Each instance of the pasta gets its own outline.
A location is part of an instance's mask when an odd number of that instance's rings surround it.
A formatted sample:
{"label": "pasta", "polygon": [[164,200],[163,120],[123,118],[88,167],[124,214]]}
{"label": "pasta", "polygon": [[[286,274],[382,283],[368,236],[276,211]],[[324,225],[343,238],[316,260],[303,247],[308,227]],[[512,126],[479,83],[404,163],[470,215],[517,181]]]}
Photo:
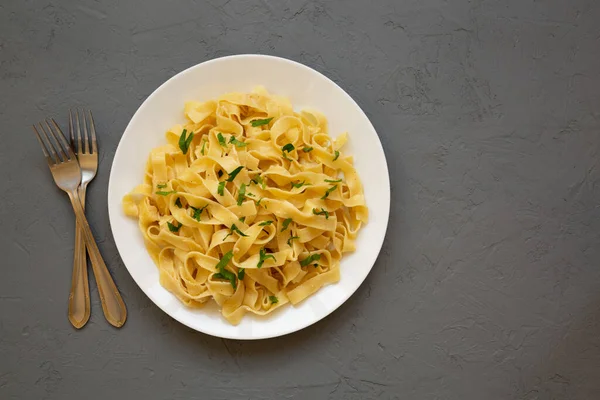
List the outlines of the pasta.
{"label": "pasta", "polygon": [[124,213],[137,219],[148,250],[159,270],[161,284],[187,306],[200,307],[212,299],[221,307],[222,314],[231,324],[238,324],[246,312],[264,316],[289,303],[298,304],[321,288],[340,279],[340,261],[344,253],[355,250],[355,240],[361,225],[367,223],[368,215],[361,182],[353,166],[353,157],[341,153],[340,148],[348,141],[346,132],[333,139],[328,134],[327,120],[320,112],[308,110],[295,113],[288,99],[270,94],[261,86],[250,93],[229,93],[214,101],[201,102],[191,101],[184,104],[185,124],[172,127],[166,134],[167,143],[152,150],[147,163],[143,182],[123,198]]}

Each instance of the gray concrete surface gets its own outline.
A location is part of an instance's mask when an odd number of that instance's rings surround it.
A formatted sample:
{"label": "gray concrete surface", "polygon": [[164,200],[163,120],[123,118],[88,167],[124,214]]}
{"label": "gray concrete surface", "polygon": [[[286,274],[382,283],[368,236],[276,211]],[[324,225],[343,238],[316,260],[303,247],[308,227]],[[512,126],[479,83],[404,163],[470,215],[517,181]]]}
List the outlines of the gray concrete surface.
{"label": "gray concrete surface", "polygon": [[[3,173],[0,194],[0,399],[475,399],[600,399],[600,43],[600,2],[592,0],[500,1],[461,0],[229,1],[4,0],[0,4],[0,169]],[[162,82],[187,67],[212,58],[237,53],[267,53],[300,61],[326,74],[348,91],[366,111],[379,133],[388,158],[392,188],[392,210],[387,239],[373,272],[354,296],[327,319],[303,331],[278,339],[255,342],[226,341],[196,333],[171,320],[150,302],[130,278],[118,255],[109,229],[106,201],[108,171],[121,134],[138,105]],[[80,332],[71,328],[65,316],[72,260],[73,217],[65,196],[54,187],[29,124],[51,115],[64,122],[68,107],[83,104],[93,109],[101,134],[102,157],[99,174],[89,190],[89,217],[103,253],[128,304],[129,320],[121,331],[104,322],[94,285],[91,322]]]}

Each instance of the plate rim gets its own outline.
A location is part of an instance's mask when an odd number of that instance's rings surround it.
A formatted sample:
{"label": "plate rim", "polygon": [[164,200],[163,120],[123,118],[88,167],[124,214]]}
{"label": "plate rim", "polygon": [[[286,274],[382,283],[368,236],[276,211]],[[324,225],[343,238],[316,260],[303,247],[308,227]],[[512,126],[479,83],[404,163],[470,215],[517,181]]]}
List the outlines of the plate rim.
{"label": "plate rim", "polygon": [[[152,303],[173,319],[195,331],[212,336],[226,339],[243,340],[260,340],[284,336],[304,329],[326,318],[333,312],[341,307],[364,283],[378,259],[386,237],[389,224],[391,201],[391,189],[389,171],[387,160],[380,137],[368,116],[356,101],[339,85],[321,72],[299,62],[282,57],[270,55],[246,53],[248,54],[237,54],[214,58],[202,62],[189,67],[175,74],[166,80],[147,96],[138,107],[130,119],[119,140],[111,164],[108,183],[107,200],[109,223],[114,242],[123,264],[134,282]],[[373,246],[376,250],[376,255],[357,286],[346,292],[341,302],[322,315],[300,326],[284,329],[276,334],[266,334],[242,337],[228,334],[218,334],[200,329],[199,327],[190,325],[185,318],[181,318],[175,313],[168,312],[163,306],[158,303],[138,281],[124,260],[120,245],[115,238],[115,227],[116,217],[114,207],[111,206],[113,174],[115,170],[115,163],[123,149],[121,145],[137,115],[147,102],[151,101],[169,82],[205,65],[237,58],[265,58],[280,62],[288,63],[316,74],[338,88],[345,97],[360,110],[377,138],[377,146],[383,156],[383,163],[385,170],[381,171],[385,179],[385,196],[384,200],[385,206],[385,221],[380,241]]]}

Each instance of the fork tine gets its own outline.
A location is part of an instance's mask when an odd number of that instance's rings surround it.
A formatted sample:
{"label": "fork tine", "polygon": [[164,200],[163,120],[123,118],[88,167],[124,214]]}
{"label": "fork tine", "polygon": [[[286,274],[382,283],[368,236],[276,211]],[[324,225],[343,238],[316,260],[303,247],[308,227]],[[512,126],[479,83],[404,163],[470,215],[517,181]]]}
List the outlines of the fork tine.
{"label": "fork tine", "polygon": [[51,120],[55,128],[54,132],[53,133],[56,138],[57,135],[60,139],[61,144],[64,146],[64,151],[65,151],[67,155],[69,160],[71,160],[75,159],[75,156],[71,147],[65,137],[62,131],[54,119],[52,118]]}
{"label": "fork tine", "polygon": [[56,149],[62,160],[64,162],[68,161],[68,158],[66,153],[64,150],[63,146],[62,146],[58,137],[54,131],[51,127],[48,121],[49,120],[45,120],[46,127],[47,127],[50,133],[50,135],[54,138],[55,142],[57,145]]}
{"label": "fork tine", "polygon": [[75,111],[77,131],[77,153],[80,154],[82,153],[82,142],[80,126],[79,115],[79,111],[77,108]]}
{"label": "fork tine", "polygon": [[97,153],[97,142],[96,138],[95,125],[93,117],[91,110],[88,109],[89,118],[91,135],[92,147],[92,153],[95,154]]}
{"label": "fork tine", "polygon": [[90,154],[89,137],[86,118],[85,113],[86,112],[82,109],[81,111],[82,117],[84,136],[84,151],[86,154]]}
{"label": "fork tine", "polygon": [[73,124],[72,110],[70,108],[69,110],[69,134],[71,143],[70,143],[72,148],[75,149],[76,149],[76,145],[74,133]]}
{"label": "fork tine", "polygon": [[51,157],[46,146],[46,145],[40,135],[35,125],[32,125],[33,129],[38,140],[41,146],[47,162],[49,166],[53,166],[55,163],[54,159]]}
{"label": "fork tine", "polygon": [[60,152],[55,144],[50,138],[52,136],[51,133],[50,127],[48,126],[50,133],[48,133],[41,122],[38,125],[42,133],[41,137],[46,140],[44,140],[46,144],[48,149],[52,155],[55,161],[55,165],[60,163],[64,161],[62,160],[60,156]]}

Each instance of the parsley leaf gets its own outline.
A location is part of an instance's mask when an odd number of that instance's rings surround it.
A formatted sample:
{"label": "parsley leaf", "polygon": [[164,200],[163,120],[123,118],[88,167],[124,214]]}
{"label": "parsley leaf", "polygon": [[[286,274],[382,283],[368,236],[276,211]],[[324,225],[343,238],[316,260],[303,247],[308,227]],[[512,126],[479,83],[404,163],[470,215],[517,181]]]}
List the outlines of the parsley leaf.
{"label": "parsley leaf", "polygon": [[264,221],[259,224],[259,226],[265,226],[270,225],[274,222],[271,220],[266,220],[268,221]]}
{"label": "parsley leaf", "polygon": [[263,199],[264,198],[260,198],[256,203],[256,206],[260,206],[260,204]]}
{"label": "parsley leaf", "polygon": [[221,279],[228,280],[234,289],[234,290],[237,289],[236,275],[233,273],[227,270],[223,269],[221,272],[214,274],[213,277],[217,279]]}
{"label": "parsley leaf", "polygon": [[312,184],[308,183],[307,183],[304,181],[296,183],[291,182],[292,188],[299,188],[305,185],[308,186]]}
{"label": "parsley leaf", "polygon": [[217,135],[218,140],[220,145],[224,147],[226,147],[227,146],[226,141],[223,135],[219,132]]}
{"label": "parsley leaf", "polygon": [[285,231],[288,227],[291,222],[292,222],[292,218],[288,218],[283,221],[282,226],[281,232]]}
{"label": "parsley leaf", "polygon": [[198,221],[200,221],[201,214],[208,206],[208,204],[203,207],[199,208],[196,208],[192,206],[190,207],[192,208],[194,212],[193,214],[193,218]]}
{"label": "parsley leaf", "polygon": [[228,251],[230,252],[225,253],[221,259],[216,265],[215,268],[220,271],[221,273],[228,264],[233,256],[233,252],[232,251]]}
{"label": "parsley leaf", "polygon": [[244,147],[248,145],[248,143],[242,142],[236,139],[235,136],[232,135],[229,141],[229,143],[233,143],[236,147]]}
{"label": "parsley leaf", "polygon": [[291,241],[296,239],[300,239],[299,238],[298,236],[289,236],[291,237],[287,240],[287,244],[290,246],[292,246]]}
{"label": "parsley leaf", "polygon": [[241,218],[240,216],[239,221],[244,223],[246,218],[245,216],[242,217]]}
{"label": "parsley leaf", "polygon": [[270,258],[276,261],[276,258],[271,254],[266,254],[266,251],[263,249],[265,248],[261,248],[259,252],[259,261],[256,267],[260,269],[265,261]]}
{"label": "parsley leaf", "polygon": [[305,147],[301,150],[303,150],[303,152],[307,153],[313,150],[313,147]]}
{"label": "parsley leaf", "polygon": [[314,215],[325,215],[326,219],[330,218],[329,217],[329,212],[321,208],[321,211],[317,211],[314,207],[313,210],[312,209]]}
{"label": "parsley leaf", "polygon": [[342,182],[342,179],[341,178],[336,180],[325,179],[324,181],[328,183],[337,183]]}
{"label": "parsley leaf", "polygon": [[311,255],[305,259],[299,262],[301,266],[306,266],[321,258],[321,255],[317,253]]}
{"label": "parsley leaf", "polygon": [[157,184],[157,188],[159,189],[166,188],[167,186],[166,182],[165,184]]}
{"label": "parsley leaf", "polygon": [[173,190],[174,191],[157,191],[156,193],[157,195],[166,196],[174,193],[178,193],[177,192]]}
{"label": "parsley leaf", "polygon": [[237,275],[238,279],[239,280],[243,280],[245,275],[245,270],[244,268],[240,268]]}
{"label": "parsley leaf", "polygon": [[294,150],[295,148],[293,144],[292,143],[288,143],[282,147],[282,151],[285,152],[290,152]]}
{"label": "parsley leaf", "polygon": [[235,224],[232,224],[231,229],[230,227],[230,231],[231,233],[235,232],[239,234],[238,235],[245,237],[249,236],[245,234],[239,230]]}
{"label": "parsley leaf", "polygon": [[203,142],[203,144],[201,149],[201,153],[204,157],[205,153],[205,147],[207,142],[206,141],[205,139]]}
{"label": "parsley leaf", "polygon": [[236,168],[231,172],[228,172],[229,177],[228,178],[226,181],[228,182],[232,182],[238,174],[244,167],[242,166],[240,166]]}
{"label": "parsley leaf", "polygon": [[192,140],[194,136],[194,132],[190,132],[189,136],[186,137],[187,130],[185,128],[179,138],[179,147],[183,153],[184,154],[186,154],[188,150]]}
{"label": "parsley leaf", "polygon": [[275,296],[271,296],[273,295],[269,296],[269,300],[270,300],[272,304],[274,304],[278,303],[278,298]]}
{"label": "parsley leaf", "polygon": [[220,181],[218,185],[218,189],[217,191],[220,196],[223,196],[224,194],[225,181],[221,182]]}
{"label": "parsley leaf", "polygon": [[238,196],[237,203],[238,206],[241,206],[246,196],[245,197],[246,186],[243,182],[238,192]]}
{"label": "parsley leaf", "polygon": [[265,188],[265,184],[261,176],[259,175],[258,175],[250,181],[258,185],[260,184],[262,189],[264,190]]}
{"label": "parsley leaf", "polygon": [[168,227],[171,232],[178,232],[182,225],[181,223],[179,226],[176,226],[170,222],[167,222]]}
{"label": "parsley leaf", "polygon": [[269,124],[273,117],[265,119],[259,119],[251,121],[251,123],[252,127],[256,127],[265,125]]}
{"label": "parsley leaf", "polygon": [[179,197],[178,197],[175,202],[175,204],[178,208],[182,208],[182,204]]}
{"label": "parsley leaf", "polygon": [[325,194],[320,198],[323,200],[327,198],[331,192],[332,192],[337,189],[338,186],[336,185],[334,185],[325,192]]}
{"label": "parsley leaf", "polygon": [[335,153],[335,158],[334,156],[333,161],[336,161],[339,157],[340,154],[339,151],[336,150]]}

